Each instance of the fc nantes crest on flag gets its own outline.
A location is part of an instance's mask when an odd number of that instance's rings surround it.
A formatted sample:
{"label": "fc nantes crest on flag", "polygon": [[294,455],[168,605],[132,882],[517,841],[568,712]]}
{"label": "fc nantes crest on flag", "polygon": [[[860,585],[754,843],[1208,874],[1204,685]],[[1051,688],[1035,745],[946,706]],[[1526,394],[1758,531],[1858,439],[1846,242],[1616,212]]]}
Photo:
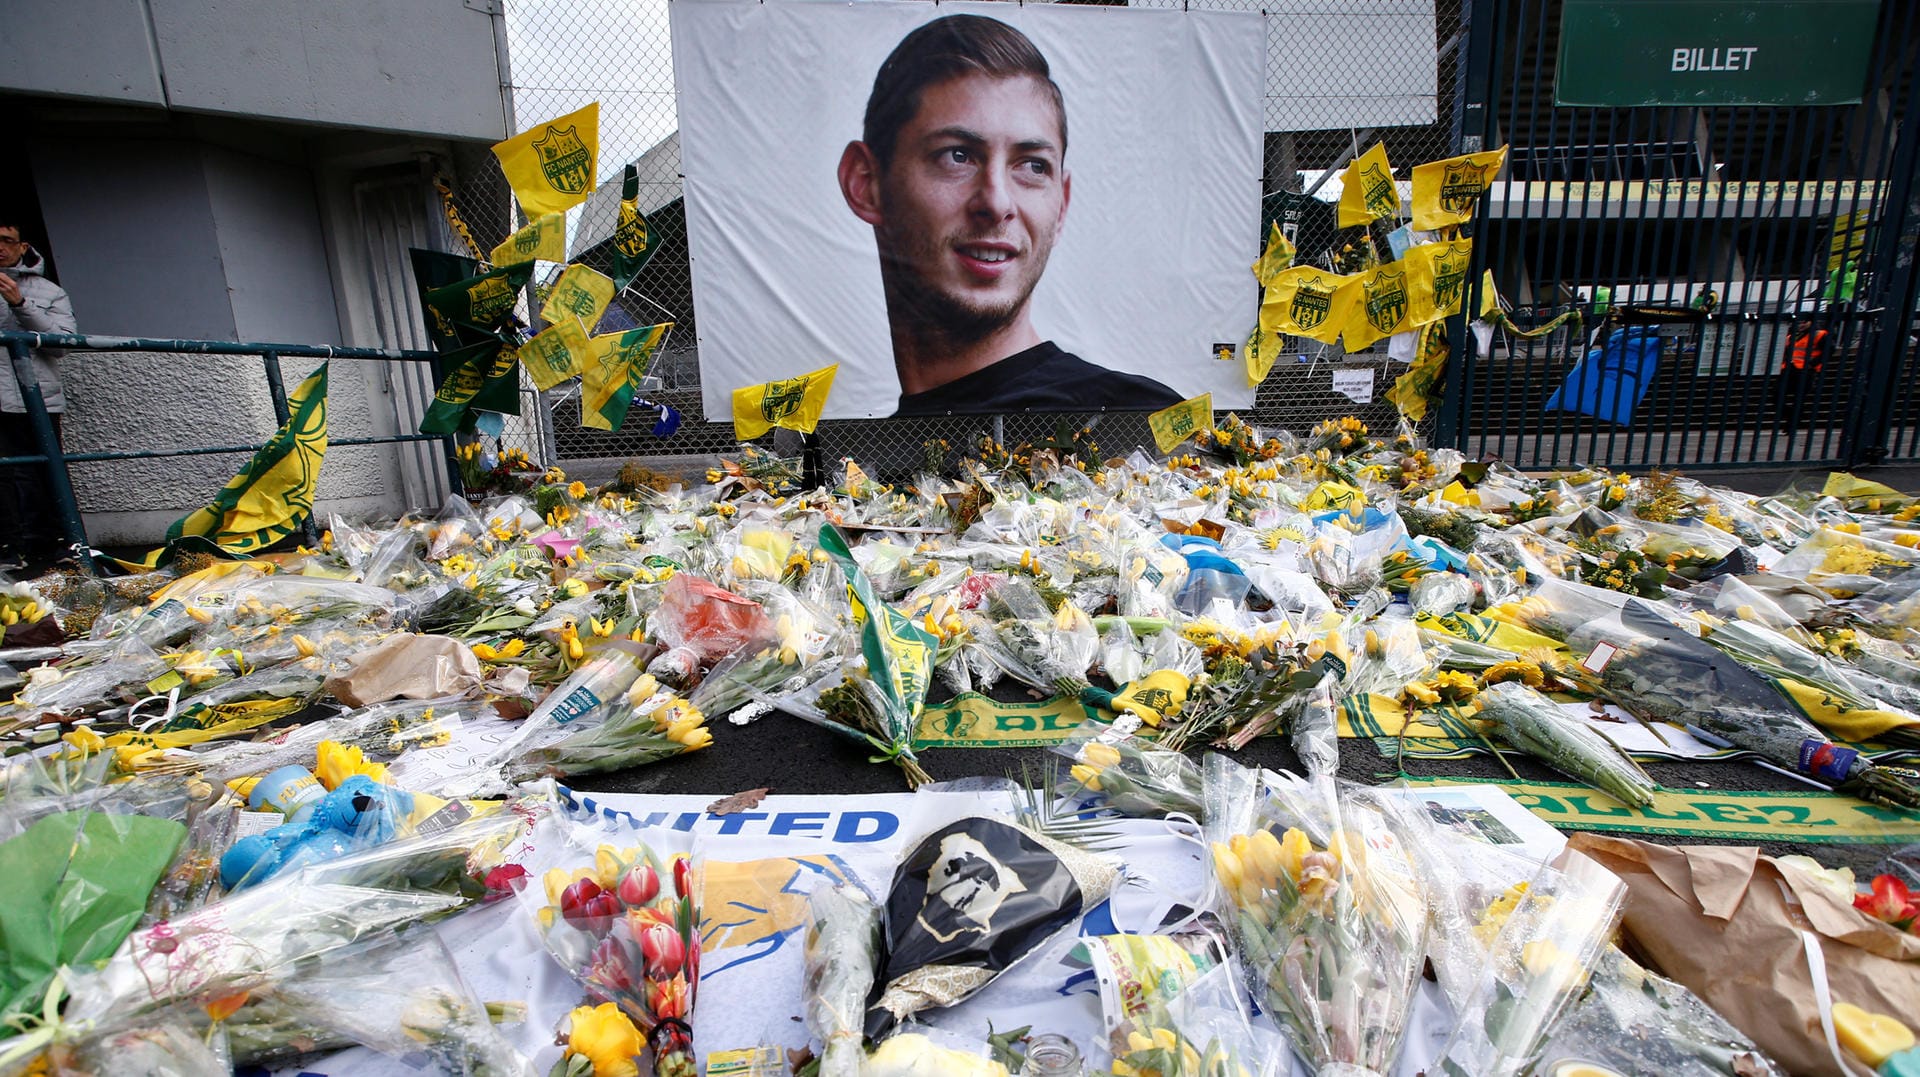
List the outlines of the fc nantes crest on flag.
{"label": "fc nantes crest on flag", "polygon": [[837,364],[795,377],[737,389],[733,392],[733,411],[736,438],[743,441],[759,437],[776,426],[809,434],[816,429],[838,368]]}
{"label": "fc nantes crest on flag", "polygon": [[1377,218],[1394,218],[1399,216],[1400,203],[1383,143],[1377,143],[1350,165],[1342,174],[1343,187],[1339,203],[1338,226],[1344,228],[1365,224]]}
{"label": "fc nantes crest on flag", "polygon": [[536,259],[551,262],[565,262],[565,218],[563,213],[549,213],[537,217],[494,249],[489,256],[493,265],[507,265],[528,262]]}
{"label": "fc nantes crest on flag", "polygon": [[613,237],[614,271],[612,278],[616,292],[626,287],[651,258],[657,248],[658,243],[638,205],[638,175],[636,166],[628,165],[624,171],[622,198],[618,212],[618,219]]}
{"label": "fc nantes crest on flag", "polygon": [[1409,293],[1414,305],[1411,314],[1412,324],[1417,327],[1458,313],[1462,301],[1472,250],[1470,239],[1450,242],[1423,244],[1409,248],[1403,260],[1409,279]]}
{"label": "fc nantes crest on flag", "polygon": [[1213,428],[1211,393],[1205,393],[1149,415],[1148,420],[1160,452],[1168,452],[1196,434]]}
{"label": "fc nantes crest on flag", "polygon": [[1508,148],[1503,146],[1496,150],[1460,156],[1416,166],[1412,171],[1412,224],[1415,229],[1429,231],[1471,220],[1475,202],[1488,188],[1504,162]]}
{"label": "fc nantes crest on flag", "polygon": [[1423,302],[1417,302],[1413,295],[1412,282],[1404,261],[1395,261],[1359,275],[1356,315],[1348,319],[1343,331],[1343,345],[1350,353],[1362,350],[1381,338],[1415,328],[1413,314],[1416,309],[1431,308],[1430,292]]}
{"label": "fc nantes crest on flag", "polygon": [[594,188],[597,164],[599,103],[595,102],[577,111],[542,124],[491,147],[524,212],[530,217],[562,212],[582,202]]}
{"label": "fc nantes crest on flag", "polygon": [[300,384],[288,400],[290,418],[218,494],[211,504],[177,520],[166,531],[167,546],[147,556],[144,565],[152,568],[181,540],[196,539],[211,543],[230,555],[251,556],[294,533],[312,513],[315,493],[328,441],[326,412],[328,368],[324,363]]}
{"label": "fc nantes crest on flag", "polygon": [[585,331],[576,318],[564,317],[527,341],[520,350],[520,358],[538,390],[545,391],[565,380],[582,372],[591,348]]}
{"label": "fc nantes crest on flag", "polygon": [[[419,431],[426,434],[452,434],[458,432],[467,410],[487,401],[480,399],[482,391],[513,374],[517,356],[499,341],[488,339],[445,354],[442,361],[448,366],[448,373],[441,383],[420,424]],[[507,383],[513,399],[518,402],[518,377]]]}
{"label": "fc nantes crest on flag", "polygon": [[552,287],[542,308],[543,317],[552,324],[570,317],[577,319],[589,334],[597,325],[616,292],[615,283],[611,278],[582,263],[575,263],[566,269]]}
{"label": "fc nantes crest on flag", "polygon": [[1355,293],[1350,286],[1358,276],[1339,275],[1307,266],[1296,266],[1279,274],[1267,288],[1261,305],[1259,326],[1263,332],[1305,337],[1329,344],[1337,339],[1349,316]]}
{"label": "fc nantes crest on flag", "polygon": [[581,423],[585,427],[613,431],[621,429],[641,379],[647,374],[652,358],[672,323],[663,324],[592,338],[590,355],[583,370]]}
{"label": "fc nantes crest on flag", "polygon": [[1273,222],[1267,245],[1259,261],[1251,267],[1262,289],[1269,286],[1275,277],[1292,265],[1296,254],[1295,246],[1286,238],[1277,221]]}

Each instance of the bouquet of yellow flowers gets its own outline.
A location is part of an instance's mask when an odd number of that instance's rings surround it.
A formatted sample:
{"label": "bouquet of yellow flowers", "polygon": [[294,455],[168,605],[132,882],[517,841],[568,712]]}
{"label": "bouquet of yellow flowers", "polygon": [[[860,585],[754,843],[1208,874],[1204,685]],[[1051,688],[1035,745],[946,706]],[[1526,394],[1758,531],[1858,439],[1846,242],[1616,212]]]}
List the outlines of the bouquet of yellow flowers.
{"label": "bouquet of yellow flowers", "polygon": [[1251,993],[1289,1033],[1297,1049],[1323,1077],[1362,1077],[1392,1073],[1423,965],[1429,920],[1426,880],[1412,853],[1414,823],[1394,802],[1374,789],[1321,779],[1310,783],[1264,771],[1251,771],[1218,755],[1209,757],[1205,768],[1206,834],[1211,848],[1219,911],[1236,939]]}

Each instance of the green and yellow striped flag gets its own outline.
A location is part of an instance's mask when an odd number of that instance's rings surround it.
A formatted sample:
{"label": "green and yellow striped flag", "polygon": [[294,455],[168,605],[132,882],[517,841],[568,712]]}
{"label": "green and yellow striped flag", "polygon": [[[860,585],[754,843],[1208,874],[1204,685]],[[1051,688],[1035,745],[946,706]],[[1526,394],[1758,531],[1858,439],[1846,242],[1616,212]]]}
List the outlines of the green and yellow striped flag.
{"label": "green and yellow striped flag", "polygon": [[171,558],[178,547],[216,552],[235,557],[247,557],[262,552],[297,531],[312,514],[315,495],[328,440],[326,412],[328,367],[324,362],[290,395],[289,419],[207,505],[175,521],[166,531],[166,545],[151,553],[136,566],[148,570]]}
{"label": "green and yellow striped flag", "polygon": [[591,349],[583,371],[581,420],[584,427],[613,431],[621,429],[641,379],[647,374],[654,355],[673,323],[662,324],[591,338]]}

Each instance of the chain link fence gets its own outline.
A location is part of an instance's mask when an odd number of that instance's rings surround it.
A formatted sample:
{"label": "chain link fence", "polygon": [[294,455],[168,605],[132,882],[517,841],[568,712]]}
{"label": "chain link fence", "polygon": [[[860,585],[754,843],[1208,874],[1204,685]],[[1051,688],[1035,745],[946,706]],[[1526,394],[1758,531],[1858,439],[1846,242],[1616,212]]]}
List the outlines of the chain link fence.
{"label": "chain link fence", "polygon": [[[665,0],[504,0],[513,130],[600,101],[599,191],[570,215],[569,257],[607,272],[611,266],[610,236],[624,166],[637,165],[640,205],[660,243],[655,256],[607,312],[598,333],[672,320],[676,326],[653,369],[662,384],[647,397],[680,409],[686,420],[673,438],[655,439],[638,413],[618,433],[581,429],[577,382],[544,393],[550,442],[527,448],[566,461],[617,458],[709,457],[736,448],[729,415],[704,422],[696,340],[698,335],[683,207],[674,77]],[[1327,265],[1340,246],[1360,239],[1360,229],[1335,230],[1332,191],[1316,185],[1378,139],[1398,171],[1458,152],[1460,71],[1470,0],[1370,0],[1337,5],[1317,0],[1137,0],[1136,6],[1262,11],[1268,36],[1262,219],[1247,222],[1246,259],[1250,266],[1263,248],[1269,220],[1280,219],[1295,235],[1300,262]],[[988,435],[1011,447],[1088,425],[1104,452],[1152,444],[1144,413],[828,420],[818,430],[825,460],[851,457],[883,475],[922,465],[928,444],[943,440],[955,451],[970,449]],[[1245,418],[1260,428],[1301,430],[1326,417],[1357,414],[1377,429],[1393,427],[1398,415],[1381,396],[1405,366],[1387,361],[1385,342],[1355,356],[1308,340],[1290,340]],[[484,251],[519,224],[506,180],[486,147],[469,147],[455,156],[454,203]],[[1374,400],[1361,404],[1332,391],[1332,370],[1363,368],[1375,370]],[[1335,21],[1325,17],[1329,6],[1353,9]],[[1258,312],[1249,308],[1245,322],[1251,332]]]}

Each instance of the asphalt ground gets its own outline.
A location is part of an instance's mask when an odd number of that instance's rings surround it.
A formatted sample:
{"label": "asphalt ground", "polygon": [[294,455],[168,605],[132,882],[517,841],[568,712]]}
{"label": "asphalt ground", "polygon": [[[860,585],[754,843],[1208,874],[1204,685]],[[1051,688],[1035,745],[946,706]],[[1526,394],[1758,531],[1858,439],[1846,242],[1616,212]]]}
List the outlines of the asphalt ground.
{"label": "asphalt ground", "polygon": [[[760,787],[777,794],[820,794],[844,796],[908,791],[898,767],[868,761],[869,749],[785,713],[772,712],[740,727],[721,717],[709,721],[715,742],[710,748],[650,766],[579,778],[566,784],[586,792],[722,795]],[[1664,788],[1690,790],[1810,791],[1808,785],[1741,760],[1646,764],[1646,771]],[[1020,779],[1024,768],[1037,776],[1054,753],[1045,747],[1018,748],[937,748],[916,753],[923,767],[937,782],[973,777]],[[1830,867],[1850,866],[1863,880],[1897,845],[1771,841],[1756,843],[1769,855],[1805,854]],[[1369,738],[1342,738],[1339,777],[1366,784],[1387,784],[1399,775],[1395,760]],[[1500,763],[1487,756],[1445,760],[1405,759],[1406,774],[1423,777],[1512,779]],[[1304,774],[1304,769],[1285,736],[1262,736],[1231,757],[1245,764]],[[1531,781],[1573,781],[1526,756],[1508,752],[1506,757],[1521,778]],[[1717,839],[1653,834],[1624,834],[1666,844],[1715,843]],[[1199,759],[1204,749],[1189,753]]]}

